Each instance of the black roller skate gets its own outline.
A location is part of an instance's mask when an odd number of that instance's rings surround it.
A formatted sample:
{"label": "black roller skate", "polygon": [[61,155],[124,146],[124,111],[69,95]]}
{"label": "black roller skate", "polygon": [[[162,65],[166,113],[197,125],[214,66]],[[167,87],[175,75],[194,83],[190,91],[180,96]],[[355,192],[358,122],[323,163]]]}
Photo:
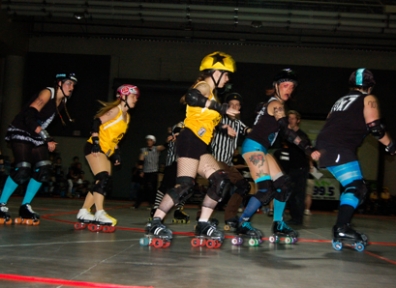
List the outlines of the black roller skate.
{"label": "black roller skate", "polygon": [[211,220],[206,222],[199,221],[195,229],[195,236],[191,241],[191,245],[194,247],[202,247],[206,245],[206,247],[211,249],[214,248],[219,248],[224,240],[224,233],[217,229],[217,226],[212,224]]}
{"label": "black roller skate", "polygon": [[100,211],[96,211],[94,218],[95,218],[94,222],[88,224],[88,230],[92,231],[93,232],[98,232],[111,233],[115,232],[116,228],[115,227],[117,223],[117,219],[116,219],[112,217],[103,210],[98,210]]}
{"label": "black roller skate", "polygon": [[32,209],[30,204],[25,204],[21,206],[19,210],[19,217],[15,218],[14,223],[17,224],[22,224],[38,226],[40,222],[40,216]]}
{"label": "black roller skate", "polygon": [[0,206],[0,224],[5,224],[9,225],[12,224],[12,220],[10,214],[7,212],[9,211],[8,207],[6,207],[4,203],[1,203]]}
{"label": "black roller skate", "polygon": [[291,228],[283,221],[274,221],[272,225],[272,231],[273,235],[269,237],[269,241],[272,243],[278,243],[282,240],[287,244],[292,244],[297,242],[298,240],[298,232],[295,231]]}
{"label": "black roller skate", "polygon": [[190,223],[190,216],[183,211],[184,210],[183,207],[179,207],[181,208],[177,208],[174,212],[174,217],[172,221],[172,223],[177,223],[186,224]]}
{"label": "black roller skate", "polygon": [[332,229],[333,235],[332,245],[335,250],[340,251],[343,247],[343,242],[351,244],[353,248],[360,252],[364,250],[368,243],[368,237],[364,234],[360,233],[356,231],[350,227],[350,224],[344,224],[346,225],[339,226],[335,225]]}
{"label": "black roller skate", "polygon": [[225,231],[229,231],[231,230],[235,231],[235,230],[238,226],[239,218],[236,216],[227,220],[225,220],[225,224],[224,229]]}
{"label": "black roller skate", "polygon": [[235,230],[236,235],[231,241],[232,245],[234,245],[239,246],[243,244],[243,238],[241,237],[245,237],[249,238],[248,244],[252,247],[257,246],[261,244],[263,242],[263,238],[264,236],[262,231],[251,226],[251,223],[248,221],[242,221],[237,224],[236,232]]}
{"label": "black roller skate", "polygon": [[171,243],[171,239],[173,238],[173,232],[165,226],[162,222],[161,218],[157,217],[154,217],[152,221],[147,223],[145,230],[146,234],[145,233],[145,237],[141,238],[139,242],[141,246],[153,246],[156,248],[165,248],[169,247]]}
{"label": "black roller skate", "polygon": [[95,216],[87,209],[84,208],[80,209],[77,215],[77,220],[79,221],[74,224],[74,228],[77,230],[82,230],[86,228],[89,224],[94,223],[95,223]]}

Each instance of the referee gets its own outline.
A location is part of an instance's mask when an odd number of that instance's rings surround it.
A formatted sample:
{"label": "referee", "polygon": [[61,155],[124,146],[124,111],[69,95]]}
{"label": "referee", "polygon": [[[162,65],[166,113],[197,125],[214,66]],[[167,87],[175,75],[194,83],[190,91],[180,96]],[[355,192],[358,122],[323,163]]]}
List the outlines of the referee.
{"label": "referee", "polygon": [[[226,224],[236,228],[238,223],[237,211],[243,200],[244,196],[246,196],[250,190],[250,184],[233,165],[233,158],[234,152],[237,148],[238,140],[240,136],[244,136],[251,131],[243,122],[236,118],[228,115],[223,117],[215,133],[211,143],[212,154],[219,163],[220,167],[226,172],[232,184],[236,186],[236,190],[231,197],[226,207],[224,218]],[[243,99],[241,95],[237,93],[231,93],[226,96],[225,101],[233,109],[240,111]]]}

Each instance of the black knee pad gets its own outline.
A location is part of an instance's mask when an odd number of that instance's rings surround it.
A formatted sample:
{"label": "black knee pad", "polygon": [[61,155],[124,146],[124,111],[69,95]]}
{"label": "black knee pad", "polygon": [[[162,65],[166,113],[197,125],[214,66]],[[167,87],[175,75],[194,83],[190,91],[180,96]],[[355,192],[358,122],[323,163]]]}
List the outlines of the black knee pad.
{"label": "black knee pad", "polygon": [[212,199],[218,202],[222,202],[221,201],[226,195],[229,191],[231,187],[231,183],[226,173],[222,170],[219,170],[215,172],[208,178],[209,182],[209,189],[208,187],[207,195]]}
{"label": "black knee pad", "polygon": [[194,190],[192,188],[194,187],[195,183],[195,179],[191,177],[188,177],[185,176],[181,177],[177,177],[176,181],[176,185],[177,187],[172,188],[168,191],[167,192],[168,194],[172,199],[175,205],[179,204],[180,202],[185,201],[192,196]]}
{"label": "black knee pad", "polygon": [[241,197],[245,197],[249,192],[251,188],[251,186],[248,180],[246,179],[240,179],[235,185],[237,188],[234,193],[236,193],[240,195]]}
{"label": "black knee pad", "polygon": [[14,182],[20,185],[24,183],[30,179],[32,171],[31,168],[31,164],[28,162],[21,162],[16,164],[15,168],[11,171],[10,176]]}
{"label": "black knee pad", "polygon": [[272,181],[270,180],[264,180],[266,181],[261,181],[256,183],[257,187],[257,191],[255,195],[252,196],[256,198],[257,199],[258,199],[263,206],[268,205],[273,198],[275,193],[272,188]]}
{"label": "black knee pad", "polygon": [[36,181],[41,182],[49,182],[50,180],[52,169],[51,161],[47,160],[43,160],[36,163],[32,176]]}
{"label": "black knee pad", "polygon": [[93,192],[96,192],[105,196],[107,195],[107,194],[111,189],[111,177],[107,171],[103,171],[95,175],[94,180],[95,178],[95,184],[93,188]]}
{"label": "black knee pad", "polygon": [[359,199],[359,205],[363,203],[367,194],[368,190],[364,180],[354,180],[354,181],[344,187],[345,189],[342,193],[342,194],[351,193],[355,195],[355,197]]}
{"label": "black knee pad", "polygon": [[282,176],[277,179],[278,180],[273,181],[273,187],[275,191],[275,195],[274,198],[279,201],[284,202],[286,202],[289,198],[291,194],[292,189],[291,188],[292,183],[290,177],[286,175],[282,175]]}

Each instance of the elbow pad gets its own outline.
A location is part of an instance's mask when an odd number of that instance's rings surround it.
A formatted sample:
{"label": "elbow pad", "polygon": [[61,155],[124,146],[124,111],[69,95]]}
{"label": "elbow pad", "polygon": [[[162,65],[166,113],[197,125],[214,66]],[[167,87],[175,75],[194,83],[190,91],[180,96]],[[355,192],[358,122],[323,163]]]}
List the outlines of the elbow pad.
{"label": "elbow pad", "polygon": [[383,124],[381,124],[380,120],[376,120],[372,122],[366,124],[367,128],[374,137],[379,140],[384,137],[385,133],[385,129]]}
{"label": "elbow pad", "polygon": [[30,129],[33,134],[35,130],[39,125],[37,121],[38,110],[32,107],[29,107],[26,112],[24,116],[24,121],[26,126]]}
{"label": "elbow pad", "polygon": [[94,133],[99,133],[99,128],[102,123],[100,119],[101,118],[95,118],[93,121],[92,129],[91,130],[91,134]]}
{"label": "elbow pad", "polygon": [[192,106],[205,107],[206,103],[206,101],[209,99],[202,95],[202,93],[197,89],[189,89],[187,92],[185,99],[186,103],[190,106]]}

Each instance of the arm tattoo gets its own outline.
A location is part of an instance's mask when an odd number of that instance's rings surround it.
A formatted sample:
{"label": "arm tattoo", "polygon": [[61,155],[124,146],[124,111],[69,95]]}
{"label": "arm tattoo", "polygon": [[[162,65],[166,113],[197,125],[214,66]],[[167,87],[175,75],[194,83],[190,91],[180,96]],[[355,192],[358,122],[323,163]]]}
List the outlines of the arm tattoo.
{"label": "arm tattoo", "polygon": [[377,103],[377,101],[369,101],[368,104],[371,108],[378,108]]}

